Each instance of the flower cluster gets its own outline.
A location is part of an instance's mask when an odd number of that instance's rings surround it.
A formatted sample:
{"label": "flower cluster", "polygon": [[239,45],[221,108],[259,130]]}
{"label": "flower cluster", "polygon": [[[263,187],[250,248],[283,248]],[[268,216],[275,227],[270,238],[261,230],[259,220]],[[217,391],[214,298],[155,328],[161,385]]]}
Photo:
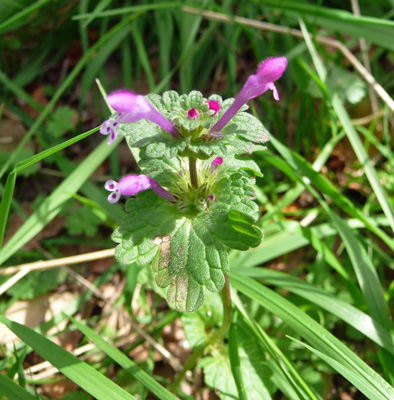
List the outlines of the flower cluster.
{"label": "flower cluster", "polygon": [[257,72],[249,77],[235,99],[223,100],[219,95],[212,95],[206,100],[200,92],[193,91],[186,95],[179,95],[174,91],[165,92],[162,96],[152,94],[144,96],[125,90],[114,91],[106,99],[116,115],[102,124],[100,133],[108,136],[108,144],[113,144],[119,135],[125,136],[129,146],[140,148],[139,173],[128,175],[117,181],[110,179],[105,184],[105,189],[109,191],[108,202],[117,203],[121,196],[129,196],[126,206],[127,215],[112,235],[113,240],[119,244],[114,255],[121,264],[151,265],[157,286],[167,289],[167,301],[180,311],[194,311],[203,304],[205,289],[216,292],[223,288],[229,267],[228,248],[243,250],[258,246],[262,239],[262,232],[258,226],[259,208],[254,201],[255,195],[251,185],[254,181],[254,176],[262,176],[257,164],[243,155],[257,149],[264,149],[262,144],[268,140],[269,134],[260,121],[245,111],[247,102],[269,90],[273,92],[274,100],[280,99],[274,82],[281,77],[287,66],[286,57],[268,58],[258,66]]}
{"label": "flower cluster", "polygon": [[[207,101],[208,111],[207,116],[215,123],[209,122],[209,127],[205,132],[205,138],[221,139],[223,135],[222,130],[249,100],[258,96],[269,90],[273,92],[274,99],[279,101],[279,96],[274,82],[281,77],[287,66],[287,59],[283,57],[273,57],[265,60],[259,65],[256,73],[250,76],[233,102],[216,122],[213,118],[221,111],[221,105],[218,100],[212,99]],[[144,120],[150,121],[172,136],[174,140],[181,139],[186,135],[177,122],[177,117],[172,121],[160,113],[145,96],[139,95],[127,90],[122,89],[111,93],[107,98],[107,102],[116,113],[116,118],[107,120],[101,126],[100,133],[109,136],[108,143],[112,145],[118,136],[119,124],[129,124]],[[161,196],[174,203],[174,197],[153,180],[144,175],[131,175],[124,178],[117,183],[111,180],[106,183],[105,187],[112,192],[107,199],[112,203],[118,201],[121,194],[125,195],[134,196],[140,191],[151,189]],[[202,119],[202,111],[192,107],[187,112],[187,118],[194,121]],[[212,166],[216,165],[218,158],[212,161]]]}

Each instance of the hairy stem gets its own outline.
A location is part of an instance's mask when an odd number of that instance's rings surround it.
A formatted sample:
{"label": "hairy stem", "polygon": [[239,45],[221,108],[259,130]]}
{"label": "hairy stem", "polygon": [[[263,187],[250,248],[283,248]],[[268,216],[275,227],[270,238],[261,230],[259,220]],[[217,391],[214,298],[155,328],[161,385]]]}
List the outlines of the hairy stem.
{"label": "hairy stem", "polygon": [[196,158],[192,157],[189,157],[189,165],[190,177],[191,183],[193,188],[197,189],[198,187],[197,171],[196,164]]}
{"label": "hairy stem", "polygon": [[179,372],[176,378],[170,387],[170,391],[174,393],[176,391],[187,372],[192,369],[198,359],[203,355],[205,350],[208,346],[213,344],[222,339],[225,335],[230,327],[232,318],[231,296],[230,289],[228,274],[225,274],[225,284],[221,292],[221,294],[223,305],[223,315],[222,326],[215,332],[209,336],[205,343],[195,350],[189,358],[184,365],[183,369]]}

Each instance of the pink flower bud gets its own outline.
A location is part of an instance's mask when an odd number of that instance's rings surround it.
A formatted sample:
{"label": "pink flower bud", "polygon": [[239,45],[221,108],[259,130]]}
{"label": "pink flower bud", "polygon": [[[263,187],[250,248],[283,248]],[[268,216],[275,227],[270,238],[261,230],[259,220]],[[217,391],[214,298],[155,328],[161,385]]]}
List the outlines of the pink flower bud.
{"label": "pink flower bud", "polygon": [[210,115],[212,116],[216,115],[220,110],[221,108],[221,106],[219,102],[215,100],[209,100],[208,102],[209,110],[211,110],[214,112]]}
{"label": "pink flower bud", "polygon": [[221,165],[223,162],[223,158],[219,157],[216,158],[212,161],[210,169],[211,173],[214,173],[220,164]]}
{"label": "pink flower bud", "polygon": [[198,119],[199,118],[199,114],[195,108],[191,108],[188,112],[188,118],[194,120]]}

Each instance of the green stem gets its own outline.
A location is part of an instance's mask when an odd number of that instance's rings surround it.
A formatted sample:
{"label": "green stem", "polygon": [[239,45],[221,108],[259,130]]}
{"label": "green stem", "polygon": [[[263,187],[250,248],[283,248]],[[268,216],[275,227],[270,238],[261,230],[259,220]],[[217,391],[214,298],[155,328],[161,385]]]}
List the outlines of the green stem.
{"label": "green stem", "polygon": [[191,183],[193,188],[197,189],[198,187],[197,171],[196,164],[196,158],[192,157],[189,157],[189,167],[190,177]]}
{"label": "green stem", "polygon": [[183,369],[179,372],[176,378],[170,387],[170,391],[173,393],[176,391],[183,379],[187,372],[192,369],[198,359],[203,355],[205,350],[208,346],[213,344],[222,339],[225,335],[230,327],[232,318],[231,296],[230,289],[228,274],[225,274],[225,284],[221,292],[221,294],[223,305],[223,315],[222,326],[207,339],[205,343],[195,350],[189,358],[184,365]]}

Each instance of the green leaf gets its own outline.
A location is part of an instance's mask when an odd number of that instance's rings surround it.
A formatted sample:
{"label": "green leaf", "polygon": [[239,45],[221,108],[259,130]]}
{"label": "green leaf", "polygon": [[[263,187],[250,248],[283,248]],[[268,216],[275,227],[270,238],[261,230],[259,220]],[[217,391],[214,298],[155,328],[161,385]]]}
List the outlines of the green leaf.
{"label": "green leaf", "polygon": [[70,379],[98,400],[107,400],[111,398],[117,399],[132,400],[136,398],[125,391],[109,379],[84,362],[43,336],[29,328],[15,322],[9,320],[0,314],[0,321],[5,325],[23,341]]}
{"label": "green leaf", "polygon": [[222,210],[222,206],[219,212],[218,210],[219,206],[216,206],[212,211],[216,218],[215,231],[217,238],[219,238],[221,242],[231,248],[244,251],[249,249],[251,247],[257,247],[260,243],[262,239],[262,233],[260,229],[252,224],[256,221],[253,218],[237,210],[233,209],[227,212]]}
{"label": "green leaf", "polygon": [[228,357],[228,349],[224,347],[221,349],[215,349],[212,352],[212,356],[205,357],[198,363],[198,367],[203,369],[205,383],[212,389],[213,388],[222,400],[233,400],[238,398],[238,391],[231,373],[231,369]]}
{"label": "green leaf", "polygon": [[[253,189],[249,186],[250,180],[245,173],[236,173],[228,176],[225,168],[215,173],[207,171],[206,181],[201,180],[201,187],[196,191],[191,187],[186,174],[177,172],[181,161],[165,162],[157,160],[152,168],[156,173],[154,177],[165,176],[166,166],[173,165],[169,175],[173,177],[174,182],[167,182],[175,187],[168,190],[175,194],[178,200],[175,205],[151,192],[141,193],[127,202],[126,210],[129,214],[114,233],[113,240],[119,244],[114,255],[122,264],[129,265],[135,262],[140,265],[152,264],[158,286],[162,288],[168,287],[167,298],[170,303],[175,303],[176,310],[185,311],[194,311],[202,305],[204,300],[204,287],[213,292],[221,290],[224,284],[224,275],[228,269],[228,258],[226,246],[241,250],[258,246],[263,238],[260,229],[254,225],[259,215],[259,208],[252,199],[254,195]],[[209,161],[205,167],[209,168]]]}
{"label": "green leaf", "polygon": [[70,235],[76,235],[83,234],[89,237],[92,237],[96,234],[98,226],[103,222],[93,211],[91,207],[85,205],[72,212],[67,214],[66,227]]}
{"label": "green leaf", "polygon": [[51,115],[51,117],[47,125],[47,129],[51,137],[59,138],[66,132],[73,129],[75,125],[75,119],[77,114],[76,111],[67,106],[63,106],[56,109]]}
{"label": "green leaf", "polygon": [[[274,388],[270,380],[272,373],[266,368],[263,365],[264,360],[260,349],[254,337],[244,330],[242,324],[240,324],[237,336],[240,368],[247,388],[247,393],[253,395],[253,400],[270,400]],[[203,369],[205,381],[209,387],[218,391],[219,397],[223,400],[231,400],[239,398],[238,390],[232,373],[229,355],[229,347],[217,346],[212,349],[211,357],[205,357],[197,364]]]}
{"label": "green leaf", "polygon": [[364,81],[357,77],[356,75],[348,73],[345,69],[338,67],[334,65],[331,70],[328,78],[326,83],[331,92],[336,92],[342,101],[347,101],[352,104],[357,104],[366,96],[367,92],[367,86]]}
{"label": "green leaf", "polygon": [[127,201],[126,210],[131,213],[126,216],[119,228],[113,233],[113,240],[120,244],[116,249],[115,256],[122,264],[130,264],[136,262],[141,265],[151,263],[156,276],[156,283],[161,287],[170,287],[167,293],[168,302],[175,304],[176,309],[183,311],[194,311],[203,304],[205,286],[211,291],[220,291],[224,284],[224,275],[228,269],[228,261],[227,250],[213,234],[213,227],[214,223],[207,212],[199,214],[193,218],[179,214],[175,206],[151,192],[145,192]]}
{"label": "green leaf", "polygon": [[223,317],[223,304],[220,295],[217,293],[207,292],[206,296],[206,300],[204,304],[200,309],[193,313],[186,313],[181,316],[181,320],[184,328],[185,334],[191,348],[195,349],[206,343],[209,336],[209,332],[211,331],[221,324]]}

